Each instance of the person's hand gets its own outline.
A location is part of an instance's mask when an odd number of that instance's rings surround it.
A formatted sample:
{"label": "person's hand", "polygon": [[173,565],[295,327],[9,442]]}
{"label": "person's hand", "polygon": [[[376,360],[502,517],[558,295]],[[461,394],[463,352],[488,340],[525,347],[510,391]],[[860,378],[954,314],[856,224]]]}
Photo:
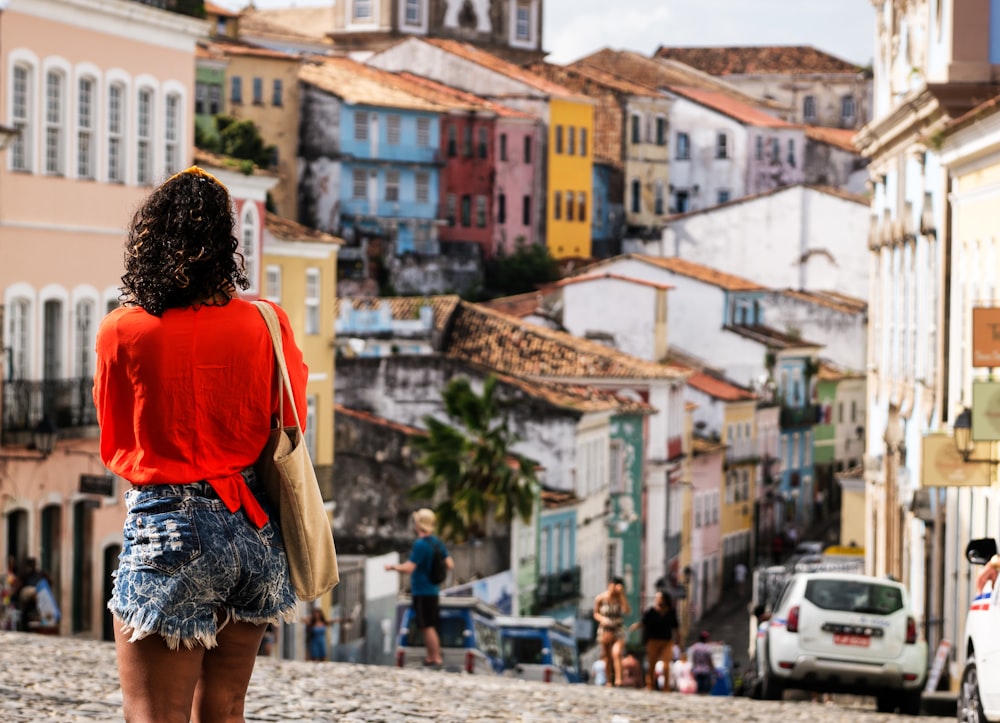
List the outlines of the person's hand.
{"label": "person's hand", "polygon": [[390,563],[386,563],[384,567],[385,571],[392,571],[396,568],[395,564]]}
{"label": "person's hand", "polygon": [[980,594],[987,583],[995,586],[1000,568],[1000,555],[994,555],[984,566],[977,577],[976,584],[976,593]]}

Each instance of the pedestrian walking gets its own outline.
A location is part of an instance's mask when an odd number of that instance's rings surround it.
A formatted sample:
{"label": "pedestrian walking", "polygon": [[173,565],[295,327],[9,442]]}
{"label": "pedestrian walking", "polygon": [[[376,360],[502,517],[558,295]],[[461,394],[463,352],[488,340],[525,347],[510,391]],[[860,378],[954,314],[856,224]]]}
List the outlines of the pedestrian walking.
{"label": "pedestrian walking", "polygon": [[[213,175],[193,166],[167,179],[137,208],[127,233],[121,307],[108,314],[99,326],[93,394],[101,430],[100,447],[103,464],[132,485],[125,492],[124,541],[108,607],[112,611],[124,716],[129,721],[243,721],[248,686],[267,623],[296,620],[296,600],[275,515],[255,476],[254,465],[268,441],[279,398],[274,355],[268,330],[256,306],[235,296],[249,285],[234,231],[233,204],[227,189]],[[293,395],[284,397],[284,418],[307,419],[306,386],[308,373],[285,312],[276,306]]]}
{"label": "pedestrian walking", "polygon": [[631,611],[624,589],[624,580],[620,577],[614,577],[609,582],[607,590],[595,596],[593,617],[598,624],[598,642],[601,647],[601,658],[605,661],[607,680],[606,685],[620,686],[622,682],[622,661],[624,650],[624,619]]}
{"label": "pedestrian walking", "polygon": [[679,624],[675,609],[670,595],[663,591],[657,591],[654,598],[654,604],[644,611],[642,618],[631,626],[630,631],[641,626],[643,643],[645,648],[648,671],[647,689],[658,690],[656,669],[659,662],[662,668],[672,662],[674,646],[679,643]]}
{"label": "pedestrian walking", "polygon": [[315,607],[306,621],[307,659],[314,662],[327,661],[327,638],[328,622],[320,607]]}
{"label": "pedestrian walking", "polygon": [[395,571],[410,575],[412,607],[417,627],[422,631],[426,649],[425,666],[436,667],[443,665],[439,633],[440,622],[439,601],[440,589],[438,584],[432,581],[432,571],[436,547],[443,551],[445,565],[449,571],[453,569],[454,563],[443,543],[433,534],[436,528],[436,515],[431,509],[423,508],[413,513],[412,519],[415,533],[417,537],[411,549],[410,557],[405,563],[384,565],[387,571]]}
{"label": "pedestrian walking", "polygon": [[709,643],[710,635],[708,631],[701,631],[697,642],[690,647],[688,655],[691,665],[691,671],[696,681],[698,694],[707,694],[711,692],[715,681],[715,668]]}

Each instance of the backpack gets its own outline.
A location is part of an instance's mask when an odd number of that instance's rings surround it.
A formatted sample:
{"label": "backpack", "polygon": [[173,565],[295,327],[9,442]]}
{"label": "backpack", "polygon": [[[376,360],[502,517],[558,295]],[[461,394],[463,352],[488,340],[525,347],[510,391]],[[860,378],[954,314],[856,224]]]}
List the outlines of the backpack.
{"label": "backpack", "polygon": [[445,581],[448,570],[445,562],[446,554],[443,544],[438,539],[432,540],[433,552],[430,569],[428,577],[432,584],[438,585]]}

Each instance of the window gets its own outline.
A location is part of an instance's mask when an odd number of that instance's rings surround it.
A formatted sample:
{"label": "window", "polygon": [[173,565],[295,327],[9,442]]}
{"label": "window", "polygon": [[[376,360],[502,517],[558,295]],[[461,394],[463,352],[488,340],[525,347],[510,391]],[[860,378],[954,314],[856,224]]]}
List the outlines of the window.
{"label": "window", "polygon": [[463,157],[471,157],[473,154],[473,128],[469,125],[465,125],[463,128]]}
{"label": "window", "polygon": [[242,104],[242,79],[238,76],[231,77],[230,102],[236,104]]}
{"label": "window", "polygon": [[208,111],[208,84],[201,82],[196,83],[195,104],[195,112],[197,115],[206,114]]}
{"label": "window", "polygon": [[399,115],[390,114],[386,118],[386,125],[387,143],[390,145],[399,145],[401,141],[401,119]]}
{"label": "window", "polygon": [[554,220],[560,220],[562,215],[562,191],[555,191],[553,195],[553,216]]}
{"label": "window", "polygon": [[729,189],[719,189],[717,193],[717,203],[722,204],[726,203],[730,200],[731,196]]}
{"label": "window", "polygon": [[426,147],[430,146],[431,123],[429,118],[422,117],[417,119],[417,144],[421,147]]}
{"label": "window", "polygon": [[780,143],[779,139],[775,138],[771,140],[771,160],[775,163],[780,162]]}
{"label": "window", "polygon": [[567,140],[567,151],[568,155],[575,155],[576,151],[576,128],[570,125],[567,130],[568,135]]}
{"label": "window", "polygon": [[123,144],[125,103],[124,85],[115,82],[108,88],[108,178],[110,182],[124,183],[125,179],[124,168],[124,148]]}
{"label": "window", "polygon": [[274,79],[272,85],[272,105],[278,107],[283,106],[283,84],[281,79]]}
{"label": "window", "polygon": [[84,179],[95,179],[96,167],[96,145],[94,141],[95,119],[95,80],[89,76],[79,79],[78,87],[77,110],[77,177]]}
{"label": "window", "polygon": [[33,102],[32,92],[32,72],[29,67],[22,65],[15,65],[13,69],[11,117],[12,126],[20,132],[14,139],[10,148],[11,160],[11,167],[15,170],[27,171],[31,169],[31,158],[29,150],[32,146],[30,119]]}
{"label": "window", "polygon": [[358,141],[367,141],[369,137],[369,113],[362,111],[356,111],[354,114],[354,139]]}
{"label": "window", "polygon": [[88,300],[77,301],[75,308],[75,338],[73,368],[73,376],[78,379],[91,378],[94,373],[95,324],[96,306],[94,300]]}
{"label": "window", "polygon": [[667,120],[662,116],[657,116],[656,121],[656,144],[659,146],[665,146],[667,143]]}
{"label": "window", "polygon": [[19,298],[14,298],[9,307],[9,342],[12,347],[9,354],[9,370],[10,378],[16,380],[25,380],[29,373],[30,326],[31,306],[29,299]]}
{"label": "window", "polygon": [[716,145],[716,159],[725,159],[729,157],[728,140],[728,135],[722,131],[717,134]]}
{"label": "window", "polygon": [[664,189],[662,181],[657,181],[654,185],[654,213],[657,215],[663,215],[664,211]]}
{"label": "window", "polygon": [[399,201],[399,194],[400,174],[398,170],[391,169],[386,171],[385,196],[385,201],[390,202],[395,202]]}
{"label": "window", "polygon": [[641,185],[639,179],[634,179],[631,183],[630,204],[632,213],[641,213]]}
{"label": "window", "polygon": [[686,160],[690,159],[690,155],[689,134],[682,132],[678,132],[676,138],[676,159],[681,160]]}
{"label": "window", "polygon": [[317,423],[318,411],[317,413],[318,401],[315,395],[307,395],[306,430],[303,434],[303,442],[306,446],[312,459],[316,458]]}
{"label": "window", "polygon": [[447,194],[446,199],[446,219],[449,226],[454,226],[456,222],[456,217],[457,199],[455,194]]}
{"label": "window", "polygon": [[461,198],[461,224],[463,227],[467,227],[471,226],[471,195],[465,193]]}
{"label": "window", "polygon": [[316,268],[308,268],[306,272],[305,299],[305,323],[304,330],[306,335],[318,335],[320,331],[320,299],[321,283],[320,270]]}
{"label": "window", "polygon": [[63,378],[63,369],[62,365],[63,353],[63,347],[62,343],[64,324],[63,320],[64,314],[62,301],[55,299],[48,299],[43,306],[43,347],[42,372],[44,380],[58,380]]}
{"label": "window", "polygon": [[209,107],[209,114],[216,115],[221,112],[222,86],[214,84],[208,87]]}
{"label": "window", "polygon": [[421,23],[420,0],[405,0],[404,17],[405,24],[411,26],[419,26]]}
{"label": "window", "polygon": [[353,8],[352,17],[355,22],[360,21],[367,22],[373,20],[372,9],[372,0],[353,0]]}
{"label": "window", "polygon": [[519,2],[516,9],[515,32],[515,36],[518,41],[531,41],[531,29],[530,6],[527,2]]}
{"label": "window", "polygon": [[532,163],[532,138],[529,136],[524,136],[524,163],[528,164]]}
{"label": "window", "polygon": [[587,128],[581,126],[579,134],[579,152],[581,156],[585,157],[588,155],[587,136]]}
{"label": "window", "polygon": [[164,119],[165,139],[165,174],[172,175],[180,170],[181,156],[179,147],[180,109],[180,98],[175,92],[165,96],[165,115]]}
{"label": "window", "polygon": [[61,72],[49,70],[46,75],[45,153],[45,170],[47,174],[56,175],[63,175],[65,171],[63,158],[65,118],[64,114],[65,98],[64,77]]}
{"label": "window", "polygon": [[485,128],[478,128],[478,157],[485,160],[488,156],[488,130]]}
{"label": "window", "polygon": [[841,116],[843,121],[850,122],[854,120],[856,111],[855,100],[853,96],[849,95],[844,95],[841,100]]}
{"label": "window", "polygon": [[689,194],[687,190],[676,191],[675,198],[675,211],[678,213],[684,213],[688,211],[689,207]]}
{"label": "window", "polygon": [[447,128],[447,155],[454,158],[457,154],[457,131],[455,125],[449,125]]}
{"label": "window", "polygon": [[415,202],[423,204],[429,203],[430,197],[430,176],[426,171],[415,172]]}
{"label": "window", "polygon": [[367,175],[365,169],[359,168],[352,169],[352,198],[357,199],[363,199],[367,197]]}
{"label": "window", "polygon": [[787,144],[787,162],[789,166],[794,167],[796,166],[796,159],[795,146],[794,139],[788,139]]}
{"label": "window", "polygon": [[803,118],[807,121],[812,121],[816,120],[816,106],[815,97],[811,95],[806,95],[803,100]]}
{"label": "window", "polygon": [[252,83],[253,103],[256,105],[263,105],[263,80],[259,77],[253,77]]}
{"label": "window", "polygon": [[258,235],[256,217],[252,204],[248,203],[241,219],[241,243],[240,252],[243,256],[245,272],[250,284],[249,290],[255,289],[258,283],[257,274],[257,248],[258,244],[257,239]]}
{"label": "window", "polygon": [[531,227],[531,195],[524,195],[522,201],[522,226]]}
{"label": "window", "polygon": [[499,139],[499,157],[501,161],[507,161],[507,134],[500,134]]}
{"label": "window", "polygon": [[274,265],[270,265],[266,268],[265,275],[265,285],[264,292],[265,298],[276,303],[281,303],[282,283],[282,267]]}
{"label": "window", "polygon": [[476,226],[483,229],[486,225],[487,219],[487,198],[483,195],[478,195],[476,198]]}
{"label": "window", "polygon": [[561,125],[557,125],[555,129],[555,142],[554,140],[556,154],[563,154],[563,128]]}
{"label": "window", "polygon": [[764,154],[764,138],[761,136],[757,136],[755,139],[755,160],[763,160]]}
{"label": "window", "polygon": [[641,117],[637,114],[633,114],[631,117],[631,140],[632,144],[637,144],[641,142]]}
{"label": "window", "polygon": [[577,193],[578,216],[579,220],[585,222],[587,221],[586,193],[582,192]]}
{"label": "window", "polygon": [[694,499],[694,527],[699,528],[703,525],[702,509],[703,495],[697,495]]}
{"label": "window", "polygon": [[506,223],[506,197],[504,193],[499,193],[497,201],[497,221],[501,224]]}
{"label": "window", "polygon": [[574,194],[571,192],[567,192],[565,200],[566,220],[569,221],[574,221]]}
{"label": "window", "polygon": [[137,101],[137,153],[136,163],[137,181],[141,186],[152,182],[152,153],[153,133],[152,124],[153,102],[152,91],[144,88],[139,91]]}

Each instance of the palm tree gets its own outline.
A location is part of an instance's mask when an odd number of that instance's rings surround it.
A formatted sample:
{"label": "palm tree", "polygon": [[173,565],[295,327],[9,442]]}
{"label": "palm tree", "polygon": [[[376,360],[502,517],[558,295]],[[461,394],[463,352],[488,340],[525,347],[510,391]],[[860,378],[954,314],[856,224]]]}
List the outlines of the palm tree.
{"label": "palm tree", "polygon": [[417,462],[431,473],[427,481],[413,487],[407,494],[411,499],[440,500],[435,509],[440,534],[446,539],[458,543],[484,535],[488,516],[508,527],[516,515],[526,523],[531,520],[539,487],[534,461],[511,450],[521,438],[513,431],[497,391],[498,379],[490,374],[484,382],[482,395],[476,395],[467,378],[457,378],[449,382],[442,395],[447,416],[457,425],[453,427],[430,415],[424,417],[428,435],[411,437],[412,445],[423,455]]}

